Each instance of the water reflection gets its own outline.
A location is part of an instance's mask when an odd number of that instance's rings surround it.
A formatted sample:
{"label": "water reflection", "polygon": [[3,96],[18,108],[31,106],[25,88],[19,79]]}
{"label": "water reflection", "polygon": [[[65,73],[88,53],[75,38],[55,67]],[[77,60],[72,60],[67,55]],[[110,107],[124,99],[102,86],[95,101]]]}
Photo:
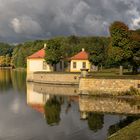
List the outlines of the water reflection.
{"label": "water reflection", "polygon": [[4,91],[10,89],[12,87],[11,82],[11,76],[10,71],[5,70],[1,70],[0,75],[0,91]]}
{"label": "water reflection", "polygon": [[26,86],[26,82],[25,84],[26,78],[26,72],[24,71],[19,72],[14,70],[8,69],[0,69],[0,89],[1,93],[5,93],[3,92],[6,91],[12,88],[16,89],[14,90],[22,91],[24,90],[25,92]]}
{"label": "water reflection", "polygon": [[[75,95],[78,91],[78,87],[76,86],[59,86],[44,84],[32,83],[28,82],[30,83],[27,83],[27,104],[31,107],[37,111],[41,113],[45,116],[46,121],[48,125],[57,125],[60,121],[61,106],[64,104],[66,105],[65,112],[66,115],[69,111],[73,102],[77,102],[79,97],[76,95]],[[61,95],[67,95],[67,98],[66,98],[63,96]]]}
{"label": "water reflection", "polygon": [[[78,96],[78,87],[72,86],[59,86],[43,84],[31,83],[27,83],[27,91],[25,91],[26,87],[25,82],[26,77],[26,73],[22,71],[0,70],[0,92],[6,94],[0,94],[0,108],[1,112],[0,123],[1,124],[0,139],[5,140],[9,139],[12,140],[17,140],[22,139],[27,140],[31,139],[40,140],[48,139],[47,140],[92,140],[102,140],[106,139],[108,135],[114,133],[114,132],[128,124],[128,122],[134,121],[135,115],[139,115],[139,101],[133,100],[120,99],[104,98],[94,98],[83,96]],[[131,116],[128,115],[133,115],[133,119]],[[119,106],[124,106],[122,107],[116,107]],[[107,107],[110,106],[110,109]]]}
{"label": "water reflection", "polygon": [[104,120],[104,115],[102,114],[98,114],[90,112],[89,114],[88,112],[88,125],[91,131],[92,129],[95,133],[96,132],[101,129],[103,128]]}
{"label": "water reflection", "polygon": [[39,93],[42,93],[54,95],[58,95],[61,96],[59,95],[70,96],[74,96],[72,95],[77,96],[79,94],[79,90],[78,86],[74,85],[73,86],[67,85],[55,85],[47,84],[33,83],[33,90]]}
{"label": "water reflection", "polygon": [[125,98],[116,98],[96,97],[80,96],[79,101],[79,103],[80,111],[84,113],[82,114],[86,114],[83,112],[93,112],[108,113],[119,114],[136,115],[140,115],[140,100],[138,100],[127,98],[129,99]]}
{"label": "water reflection", "polygon": [[[27,104],[37,111],[41,113],[42,113],[45,118],[48,125],[59,125],[62,120],[62,111],[63,109],[63,113],[67,114],[73,105],[73,103],[77,103],[80,107],[76,111],[80,113],[79,119],[80,119],[87,123],[89,130],[93,131],[94,133],[98,133],[101,131],[107,131],[103,134],[105,135],[109,135],[115,132],[123,126],[123,127],[127,125],[126,121],[129,119],[129,122],[133,122],[135,117],[126,117],[126,115],[139,115],[140,113],[140,107],[139,109],[140,101],[138,100],[127,99],[117,98],[106,98],[96,97],[80,96],[76,93],[78,93],[78,87],[72,86],[58,86],[45,84],[31,83],[27,83]],[[115,122],[106,123],[110,117],[106,113],[114,114],[115,113],[117,117],[115,118]],[[122,124],[124,125],[119,125]]]}
{"label": "water reflection", "polygon": [[60,114],[61,110],[62,98],[54,96],[53,98],[49,99],[46,103],[44,109],[45,107],[45,116],[47,124],[51,125],[55,125],[59,123],[60,121]]}
{"label": "water reflection", "polygon": [[13,87],[15,90],[22,91],[24,90],[25,92],[26,86],[26,71],[23,71],[25,70],[18,72],[20,71],[12,70],[11,71],[11,78]]}

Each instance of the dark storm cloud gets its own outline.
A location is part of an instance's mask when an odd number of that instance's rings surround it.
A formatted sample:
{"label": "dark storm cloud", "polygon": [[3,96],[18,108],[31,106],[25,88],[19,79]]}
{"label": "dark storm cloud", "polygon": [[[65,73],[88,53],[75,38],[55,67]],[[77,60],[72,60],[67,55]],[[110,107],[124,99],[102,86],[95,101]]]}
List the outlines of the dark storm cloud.
{"label": "dark storm cloud", "polygon": [[108,27],[112,22],[116,20],[120,20],[126,23],[131,28],[135,29],[140,27],[140,0],[9,0],[0,0],[0,41],[17,42],[22,42],[22,41],[38,39],[51,37],[61,35],[69,35],[73,34],[78,35],[108,35]]}

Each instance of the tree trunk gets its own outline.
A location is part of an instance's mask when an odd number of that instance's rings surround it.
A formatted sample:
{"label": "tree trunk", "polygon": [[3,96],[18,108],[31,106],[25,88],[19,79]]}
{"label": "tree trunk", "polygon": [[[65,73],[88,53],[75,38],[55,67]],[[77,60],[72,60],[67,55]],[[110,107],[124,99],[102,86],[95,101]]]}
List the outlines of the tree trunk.
{"label": "tree trunk", "polygon": [[101,72],[103,69],[103,65],[101,63]]}
{"label": "tree trunk", "polygon": [[96,69],[98,73],[99,70],[99,66],[97,64]]}
{"label": "tree trunk", "polygon": [[123,74],[123,66],[120,66],[120,68],[119,75],[122,76]]}
{"label": "tree trunk", "polygon": [[137,66],[133,66],[133,74],[137,74],[138,70],[137,71]]}

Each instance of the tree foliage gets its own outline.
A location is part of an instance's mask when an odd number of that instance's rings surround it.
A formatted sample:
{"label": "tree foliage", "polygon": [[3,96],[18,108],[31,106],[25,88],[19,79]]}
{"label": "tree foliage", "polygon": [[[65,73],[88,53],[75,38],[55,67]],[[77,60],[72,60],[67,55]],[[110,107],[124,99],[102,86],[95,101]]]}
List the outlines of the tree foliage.
{"label": "tree foliage", "polygon": [[54,40],[49,40],[47,43],[47,47],[45,53],[46,51],[46,54],[45,59],[47,63],[53,65],[58,63],[58,61],[59,63],[62,57],[62,52],[60,46],[61,48],[60,41],[56,39],[52,39]]}
{"label": "tree foliage", "polygon": [[91,63],[97,66],[101,66],[102,65],[108,67],[116,66],[121,65],[129,65],[133,67],[133,71],[136,71],[137,69],[140,65],[140,29],[134,31],[130,30],[129,29],[127,25],[126,26],[123,22],[115,21],[117,22],[112,23],[109,29],[110,31],[110,37],[92,37],[94,36],[86,37],[82,37],[71,35],[73,36],[63,37],[56,37],[51,39],[45,40],[39,40],[27,42],[14,46],[14,47],[10,45],[0,43],[0,57],[0,65],[3,66],[9,65],[9,61],[8,63],[4,63],[6,62],[5,58],[7,54],[10,58],[10,65],[16,68],[21,67],[26,67],[26,61],[28,56],[43,48],[45,43],[47,44],[46,53],[45,59],[48,63],[53,65],[59,62],[61,58],[69,58],[76,54],[77,53],[83,48],[88,52],[90,56],[89,59]]}
{"label": "tree foliage", "polygon": [[40,49],[41,49],[44,43],[44,42],[40,40],[35,40],[37,41],[30,42],[26,42],[22,44],[17,45],[14,49],[12,53],[12,56],[11,65],[16,68],[21,67],[26,67],[26,61],[28,56],[34,53]]}
{"label": "tree foliage", "polygon": [[92,129],[95,133],[96,132],[101,129],[102,129],[104,122],[104,115],[92,113],[89,113],[88,118],[88,125],[91,131]]}
{"label": "tree foliage", "polygon": [[121,22],[120,22],[117,21],[112,24],[111,23],[110,30],[111,40],[110,44],[108,48],[108,60],[111,64],[120,65],[124,65],[126,63],[132,66],[133,68],[133,72],[137,72],[137,69],[140,65],[140,34],[139,30],[133,31],[129,30],[128,26]]}
{"label": "tree foliage", "polygon": [[12,52],[14,48],[14,45],[10,45],[6,43],[2,43],[1,41],[0,46],[0,56],[5,56],[7,53],[10,57],[12,54]]}
{"label": "tree foliage", "polygon": [[111,43],[108,50],[109,51],[108,54],[111,63],[115,63],[121,65],[126,61],[131,58],[133,53],[132,52],[131,47],[130,34],[128,26],[121,22],[117,21],[112,24],[111,24],[110,28],[111,42]]}
{"label": "tree foliage", "polygon": [[[85,48],[86,51],[90,52],[98,50],[101,48],[107,49],[108,47],[109,42],[109,38],[105,37],[82,37],[74,36],[70,36],[68,37],[57,37],[52,39],[46,40],[38,40],[31,42],[26,42],[22,44],[17,45],[14,49],[12,53],[12,61],[11,59],[12,66],[16,68],[21,67],[26,67],[26,60],[28,56],[41,49],[44,47],[44,43],[48,44],[47,45],[46,53],[46,57],[45,58],[47,62],[51,64],[55,64],[60,61],[61,58],[68,58],[74,55],[80,51],[81,51],[82,48]],[[102,53],[105,51],[101,51],[101,53],[105,56],[102,57],[105,58],[106,54]],[[106,59],[103,61],[106,62]],[[98,55],[100,52],[100,51],[99,50]],[[100,63],[100,61],[97,62]]]}
{"label": "tree foliage", "polygon": [[54,97],[47,101],[44,107],[45,111],[45,116],[47,124],[51,125],[55,125],[59,123],[60,119],[61,104],[60,100],[56,97],[54,95]]}

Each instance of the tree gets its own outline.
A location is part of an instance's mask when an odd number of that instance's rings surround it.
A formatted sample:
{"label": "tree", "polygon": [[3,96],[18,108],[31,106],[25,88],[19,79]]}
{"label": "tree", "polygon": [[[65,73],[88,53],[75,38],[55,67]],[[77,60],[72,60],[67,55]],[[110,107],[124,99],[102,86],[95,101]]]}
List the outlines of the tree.
{"label": "tree", "polygon": [[[131,58],[132,58],[133,53],[131,49],[131,45],[130,34],[128,26],[123,23],[124,22],[117,21],[112,24],[111,23],[110,29],[111,41],[108,51],[108,56],[110,60],[110,63],[112,63],[122,66],[120,67],[122,70],[123,63],[127,61]],[[122,74],[122,71],[120,71],[120,74]]]}
{"label": "tree", "polygon": [[102,46],[97,47],[92,51],[90,52],[89,61],[96,66],[101,66],[102,68],[102,66],[105,62],[105,49],[104,45],[100,45]]}
{"label": "tree", "polygon": [[[12,66],[16,68],[19,67],[26,67],[26,61],[27,57],[39,50],[43,48],[45,42],[47,44],[46,55],[47,62],[54,65],[58,62],[59,62],[61,58],[68,58],[74,55],[79,52],[83,48],[89,52],[93,52],[94,51],[99,50],[104,48],[106,52],[106,50],[110,41],[109,38],[105,37],[83,37],[71,36],[67,37],[57,37],[47,40],[42,40],[30,41],[14,46],[14,48],[12,54],[11,62]],[[106,57],[104,57],[103,64],[106,60]],[[104,52],[104,50],[101,50],[101,52]]]}
{"label": "tree", "polygon": [[91,131],[92,129],[95,133],[96,132],[101,129],[102,129],[104,122],[104,115],[93,113],[89,113],[88,118],[88,125]]}
{"label": "tree", "polygon": [[134,31],[130,31],[131,33],[131,37],[130,35],[131,39],[132,44],[131,42],[131,47],[133,54],[132,59],[131,57],[130,63],[133,67],[133,73],[136,74],[137,72],[137,70],[140,65],[140,35],[139,30],[137,31],[138,30]]}
{"label": "tree", "polygon": [[55,96],[54,97],[47,101],[44,107],[45,111],[45,116],[47,124],[51,125],[55,125],[59,123],[60,119],[61,105],[61,103],[59,99]]}
{"label": "tree", "polygon": [[48,41],[46,51],[45,50],[46,54],[45,59],[47,63],[52,65],[53,66],[57,64],[59,61],[60,63],[60,61],[62,58],[62,52],[60,43],[57,39],[55,40],[50,40]]}

